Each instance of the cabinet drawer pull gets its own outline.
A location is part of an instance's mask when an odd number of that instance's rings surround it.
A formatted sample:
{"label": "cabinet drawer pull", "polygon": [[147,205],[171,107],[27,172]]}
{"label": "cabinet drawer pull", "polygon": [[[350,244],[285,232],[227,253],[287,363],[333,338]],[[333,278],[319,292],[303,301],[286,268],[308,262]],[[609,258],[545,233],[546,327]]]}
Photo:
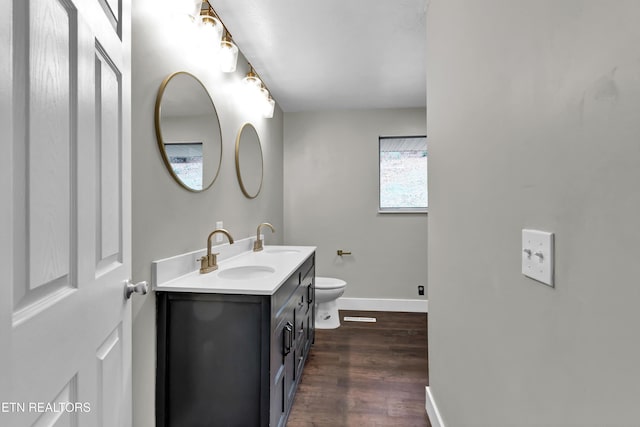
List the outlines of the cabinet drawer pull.
{"label": "cabinet drawer pull", "polygon": [[307,298],[308,304],[314,303],[313,302],[313,286],[311,285],[310,284],[307,288]]}
{"label": "cabinet drawer pull", "polygon": [[284,328],[283,335],[283,355],[285,356],[289,354],[293,345],[293,325],[291,322],[287,322],[287,323]]}

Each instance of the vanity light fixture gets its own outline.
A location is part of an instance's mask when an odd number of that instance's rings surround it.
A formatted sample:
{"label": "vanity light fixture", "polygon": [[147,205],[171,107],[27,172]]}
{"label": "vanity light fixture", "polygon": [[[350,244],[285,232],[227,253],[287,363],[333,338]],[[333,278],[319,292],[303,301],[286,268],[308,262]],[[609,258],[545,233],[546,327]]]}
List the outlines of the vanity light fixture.
{"label": "vanity light fixture", "polygon": [[245,102],[249,105],[252,110],[262,111],[262,106],[265,101],[265,92],[268,96],[268,91],[265,89],[261,80],[255,72],[251,64],[249,63],[249,70],[243,79],[242,84]]}
{"label": "vanity light fixture", "polygon": [[275,105],[275,102],[263,82],[254,70],[253,66],[249,62],[249,71],[243,79],[243,82],[252,101],[258,103],[259,107],[259,110],[265,118],[272,118]]}
{"label": "vanity light fixture", "polygon": [[249,71],[243,79],[243,84],[244,82],[245,86],[251,89],[260,90],[262,87],[262,82],[258,76],[255,72],[250,63],[249,66]]}
{"label": "vanity light fixture", "polygon": [[264,84],[261,83],[259,90],[260,95],[262,100],[267,101],[269,96],[270,96],[269,92],[264,85]]}
{"label": "vanity light fixture", "polygon": [[238,54],[238,49],[231,39],[229,32],[225,28],[225,33],[222,39],[220,46],[220,68],[222,72],[229,73],[233,72],[236,70]]}
{"label": "vanity light fixture", "polygon": [[257,101],[261,103],[260,110],[264,118],[272,118],[273,116],[275,106],[275,102],[271,96],[267,88],[261,83],[260,91],[260,95]]}
{"label": "vanity light fixture", "polygon": [[214,47],[219,45],[219,58],[221,71],[228,73],[236,71],[238,52],[238,48],[233,42],[230,34],[213,8],[208,0],[203,0],[200,16],[201,23],[208,39],[206,43],[212,43]]}
{"label": "vanity light fixture", "polygon": [[218,46],[221,42],[224,29],[221,22],[209,4],[207,3],[208,8],[202,11],[200,18],[201,20],[201,27],[205,37],[206,43],[211,44],[213,46]]}
{"label": "vanity light fixture", "polygon": [[[200,21],[206,34],[207,42],[213,42],[214,46],[219,43],[220,46],[218,58],[221,71],[227,73],[235,72],[237,67],[238,52],[238,48],[232,40],[231,35],[211,5],[209,0],[203,0],[200,2],[196,0],[200,5]],[[259,110],[265,118],[272,118],[274,113],[275,106],[275,102],[263,82],[253,68],[249,63],[249,71],[243,79],[244,86],[247,88],[250,95],[251,102],[256,102]]]}
{"label": "vanity light fixture", "polygon": [[263,115],[266,118],[273,118],[274,111],[275,109],[275,101],[271,96],[269,93],[264,104]]}

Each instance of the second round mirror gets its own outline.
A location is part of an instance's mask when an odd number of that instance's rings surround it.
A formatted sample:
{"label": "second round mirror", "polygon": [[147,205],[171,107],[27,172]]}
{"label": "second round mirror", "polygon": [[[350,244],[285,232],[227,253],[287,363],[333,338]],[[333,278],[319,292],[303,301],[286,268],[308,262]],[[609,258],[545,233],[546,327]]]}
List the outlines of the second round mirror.
{"label": "second round mirror", "polygon": [[261,146],[257,131],[251,123],[246,123],[241,127],[236,139],[236,169],[238,181],[242,191],[245,196],[252,199],[258,196],[262,186],[263,176],[263,159]]}

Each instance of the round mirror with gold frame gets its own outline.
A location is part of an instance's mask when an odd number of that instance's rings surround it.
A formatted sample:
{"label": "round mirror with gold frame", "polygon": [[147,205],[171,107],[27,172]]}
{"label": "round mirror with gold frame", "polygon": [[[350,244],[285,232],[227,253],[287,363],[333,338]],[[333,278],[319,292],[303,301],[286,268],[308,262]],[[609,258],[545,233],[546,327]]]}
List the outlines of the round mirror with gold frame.
{"label": "round mirror with gold frame", "polygon": [[249,123],[245,123],[239,131],[236,140],[235,153],[236,171],[239,184],[244,195],[248,198],[252,199],[258,196],[261,190],[263,181],[263,155],[260,140],[257,132],[254,126]]}
{"label": "round mirror with gold frame", "polygon": [[219,174],[222,158],[222,137],[218,115],[211,97],[201,81],[189,72],[180,71],[171,74],[162,82],[157,95],[155,109],[155,126],[158,145],[163,161],[169,172],[179,185],[192,192],[201,192],[211,187]]}

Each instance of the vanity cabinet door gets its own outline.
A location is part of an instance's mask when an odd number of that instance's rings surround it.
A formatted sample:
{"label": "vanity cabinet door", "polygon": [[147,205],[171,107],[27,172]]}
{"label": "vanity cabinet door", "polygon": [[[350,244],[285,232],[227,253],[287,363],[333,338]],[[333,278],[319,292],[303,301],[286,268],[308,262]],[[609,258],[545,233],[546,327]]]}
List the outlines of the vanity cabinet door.
{"label": "vanity cabinet door", "polygon": [[[271,391],[270,414],[270,426],[283,426],[286,420],[287,410],[286,402],[288,393],[286,377],[286,360],[291,351],[292,342],[291,341],[292,334],[291,321],[288,316],[284,316],[274,330],[272,336],[272,380]],[[274,364],[274,357],[276,360]]]}
{"label": "vanity cabinet door", "polygon": [[307,289],[302,283],[294,296],[295,308],[295,369],[294,373],[295,381],[298,382],[302,373],[306,355],[306,331],[308,323],[308,316]]}
{"label": "vanity cabinet door", "polygon": [[269,406],[268,358],[269,316],[269,300],[260,296],[178,293],[159,293],[159,318],[166,321],[159,322],[158,353],[157,426],[168,427],[179,427],[202,426],[204,421],[210,425],[247,426],[267,426]]}
{"label": "vanity cabinet door", "polygon": [[297,355],[295,338],[296,334],[296,322],[295,299],[293,298],[289,300],[287,312],[291,314],[290,320],[286,325],[286,337],[288,341],[287,346],[287,351],[284,357],[284,371],[286,407],[286,412],[289,413],[293,400],[296,388],[296,353]]}
{"label": "vanity cabinet door", "polygon": [[272,426],[284,426],[290,409],[292,400],[295,390],[294,364],[295,352],[295,310],[292,309],[292,299],[289,299],[287,303],[280,312],[277,325],[272,329],[271,350],[271,377],[272,381],[271,398],[271,402],[270,406],[271,410],[270,418]]}

